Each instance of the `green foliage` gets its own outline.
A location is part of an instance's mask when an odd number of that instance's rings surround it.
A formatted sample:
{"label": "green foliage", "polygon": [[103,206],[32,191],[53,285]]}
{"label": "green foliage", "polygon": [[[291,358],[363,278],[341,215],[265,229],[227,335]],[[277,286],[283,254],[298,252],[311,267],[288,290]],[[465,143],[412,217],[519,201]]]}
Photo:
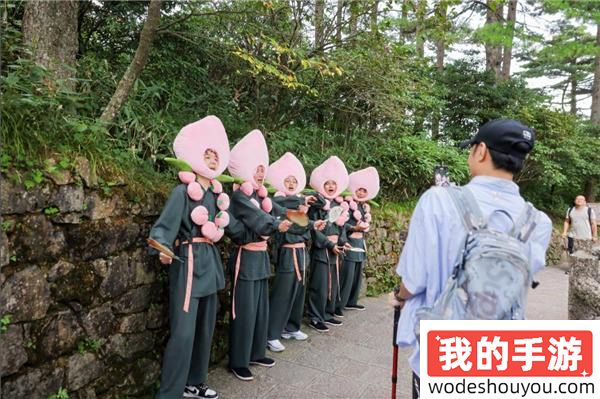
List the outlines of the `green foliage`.
{"label": "green foliage", "polygon": [[6,332],[8,328],[8,327],[11,323],[12,319],[12,315],[8,314],[4,314],[0,319],[0,334],[2,334]]}
{"label": "green foliage", "polygon": [[61,212],[60,211],[58,208],[54,207],[49,207],[44,209],[44,214],[48,216],[52,216],[57,214]]}
{"label": "green foliage", "polygon": [[48,395],[48,399],[69,399],[69,395],[67,390],[64,388],[60,387],[58,391],[56,393],[49,396]]}
{"label": "green foliage", "polygon": [[[369,25],[370,4],[346,1],[339,39],[333,26],[325,30],[322,46],[315,46],[313,33],[314,4],[310,2],[225,0],[217,2],[164,2],[160,25],[147,64],[113,124],[106,126],[97,120],[134,55],[147,8],[146,2],[81,2],[76,92],[51,79],[46,71],[29,60],[21,43],[20,21],[23,13],[23,3],[9,2],[5,8],[9,14],[3,34],[0,111],[1,123],[0,171],[30,189],[43,183],[44,175],[73,169],[72,160],[81,154],[91,161],[104,195],[111,195],[116,185],[125,184],[142,203],[147,191],[164,191],[174,182],[174,173],[162,159],[173,156],[171,142],[181,127],[211,113],[222,119],[232,144],[254,127],[266,134],[272,161],[288,150],[296,154],[309,172],[331,154],[340,156],[351,171],[371,164],[380,170],[383,200],[412,201],[431,185],[433,169],[438,163],[448,165],[452,180],[461,184],[468,180],[467,156],[454,145],[474,133],[480,124],[497,117],[516,117],[532,125],[538,132],[538,144],[520,179],[524,192],[544,208],[561,207],[595,172],[598,128],[548,109],[548,98],[529,88],[518,76],[502,83],[467,56],[438,70],[430,59],[417,54],[413,33],[431,41],[443,39],[447,45],[471,41],[500,45],[510,44],[511,26],[488,24],[474,33],[457,22],[461,13],[484,10],[475,3],[447,0],[436,2],[433,10],[409,10],[407,20],[400,20],[393,5],[383,1],[377,27]],[[556,46],[537,37],[527,38],[543,48],[537,53],[526,53],[540,74],[553,76],[553,69],[576,52],[585,61],[598,50],[589,40],[579,43],[571,33],[582,33],[575,28],[556,37]],[[548,13],[558,11],[585,21],[595,21],[597,7],[551,0],[543,4]],[[326,2],[326,20],[336,13],[337,2]],[[350,25],[350,14],[357,18],[355,32]],[[527,33],[517,29],[516,38],[525,38]],[[439,122],[439,134],[431,129]]]}
{"label": "green foliage", "polygon": [[367,296],[378,296],[390,292],[399,284],[400,280],[399,276],[395,273],[395,267],[391,266],[386,268],[379,267],[372,270],[372,272],[365,270],[367,278],[373,278],[372,282],[367,285]]}
{"label": "green foliage", "polygon": [[100,340],[96,339],[89,338],[85,338],[85,339],[79,342],[78,345],[78,351],[81,355],[82,354],[89,352],[95,352],[95,353],[99,352],[100,348],[102,347],[102,343]]}

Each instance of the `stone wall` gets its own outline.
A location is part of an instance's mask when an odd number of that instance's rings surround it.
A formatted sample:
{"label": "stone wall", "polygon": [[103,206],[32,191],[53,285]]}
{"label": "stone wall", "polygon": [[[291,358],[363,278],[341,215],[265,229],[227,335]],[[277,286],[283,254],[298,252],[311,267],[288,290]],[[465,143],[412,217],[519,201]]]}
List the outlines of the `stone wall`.
{"label": "stone wall", "polygon": [[147,255],[144,245],[149,229],[165,199],[155,195],[138,202],[127,199],[125,187],[112,187],[109,195],[99,188],[91,175],[87,161],[79,160],[77,174],[66,171],[27,191],[5,174],[1,176],[0,221],[0,352],[1,398],[45,399],[62,388],[67,390],[70,398],[112,398],[132,396],[150,397],[156,386],[160,371],[160,359],[167,334],[165,306],[165,272],[155,258]]}
{"label": "stone wall", "polygon": [[569,297],[569,319],[584,320],[589,319],[596,320],[600,320],[600,244],[590,241],[576,240],[575,245],[576,250],[570,258]]}

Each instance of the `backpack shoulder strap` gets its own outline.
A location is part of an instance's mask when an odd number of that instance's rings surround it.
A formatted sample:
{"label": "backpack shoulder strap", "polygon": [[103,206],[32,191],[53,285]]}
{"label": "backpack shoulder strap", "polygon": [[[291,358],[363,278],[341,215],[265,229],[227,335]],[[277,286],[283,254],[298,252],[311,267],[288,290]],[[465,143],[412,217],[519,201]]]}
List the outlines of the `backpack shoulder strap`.
{"label": "backpack shoulder strap", "polygon": [[573,209],[573,207],[569,207],[567,213],[567,217],[569,221],[570,224],[571,222],[571,213]]}
{"label": "backpack shoulder strap", "polygon": [[473,195],[469,189],[465,187],[450,186],[445,188],[448,192],[453,202],[461,217],[463,224],[468,231],[476,230],[484,227],[484,220],[480,209]]}
{"label": "backpack shoulder strap", "polygon": [[537,224],[536,219],[537,215],[537,211],[533,205],[527,201],[523,210],[517,220],[510,234],[511,236],[516,238],[522,242],[526,242],[530,236]]}

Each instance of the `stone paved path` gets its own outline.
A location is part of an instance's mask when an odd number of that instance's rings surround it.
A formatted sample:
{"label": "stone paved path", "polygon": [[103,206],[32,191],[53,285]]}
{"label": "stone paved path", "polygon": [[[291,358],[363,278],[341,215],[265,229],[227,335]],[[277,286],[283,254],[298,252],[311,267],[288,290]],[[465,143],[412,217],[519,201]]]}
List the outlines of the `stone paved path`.
{"label": "stone paved path", "polygon": [[[278,362],[272,369],[251,366],[256,380],[249,382],[238,381],[226,368],[226,362],[211,371],[209,378],[209,384],[219,391],[222,399],[264,399],[287,398],[293,399],[324,398],[356,398],[383,399],[390,398],[392,354],[392,324],[393,312],[387,304],[386,295],[376,298],[366,298],[361,302],[368,307],[366,311],[347,311],[341,327],[331,327],[329,333],[321,334],[305,326],[304,330],[311,337],[303,342],[281,340],[287,349],[280,353],[266,352]],[[567,319],[567,296],[568,276],[559,267],[548,267],[536,277],[542,284],[530,293],[527,315],[531,319]],[[398,362],[399,367],[398,398],[411,398],[410,371],[407,365],[408,350],[401,350]]]}

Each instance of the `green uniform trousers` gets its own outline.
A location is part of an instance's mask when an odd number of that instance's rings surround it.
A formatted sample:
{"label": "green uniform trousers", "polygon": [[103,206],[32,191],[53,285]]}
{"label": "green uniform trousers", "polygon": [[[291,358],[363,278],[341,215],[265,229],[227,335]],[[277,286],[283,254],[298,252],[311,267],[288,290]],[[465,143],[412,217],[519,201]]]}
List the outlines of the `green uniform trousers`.
{"label": "green uniform trousers", "polygon": [[336,310],[340,311],[344,309],[345,306],[350,305],[357,305],[362,281],[362,268],[364,262],[344,261],[340,271],[340,299],[336,305]]}
{"label": "green uniform trousers", "polygon": [[299,281],[295,272],[277,272],[270,298],[269,319],[268,340],[274,340],[279,339],[284,329],[288,331],[293,332],[300,330],[303,314],[305,295],[305,290],[304,281]]}
{"label": "green uniform trousers", "polygon": [[314,259],[311,268],[311,275],[309,289],[309,301],[308,312],[310,320],[323,322],[333,318],[336,304],[338,300],[338,279],[335,258],[333,264],[320,261]]}
{"label": "green uniform trousers", "polygon": [[235,290],[235,306],[236,318],[231,321],[229,336],[229,368],[248,368],[250,361],[264,359],[266,350],[268,322],[269,314],[268,279],[254,280],[238,280]]}
{"label": "green uniform trousers", "polygon": [[182,311],[183,298],[185,289],[172,291],[169,304],[170,320],[170,336],[164,354],[161,378],[160,389],[157,395],[157,399],[181,399],[186,385],[195,385],[206,382],[210,357],[210,351],[216,319],[218,300],[216,293],[201,298],[191,298],[188,313]]}

